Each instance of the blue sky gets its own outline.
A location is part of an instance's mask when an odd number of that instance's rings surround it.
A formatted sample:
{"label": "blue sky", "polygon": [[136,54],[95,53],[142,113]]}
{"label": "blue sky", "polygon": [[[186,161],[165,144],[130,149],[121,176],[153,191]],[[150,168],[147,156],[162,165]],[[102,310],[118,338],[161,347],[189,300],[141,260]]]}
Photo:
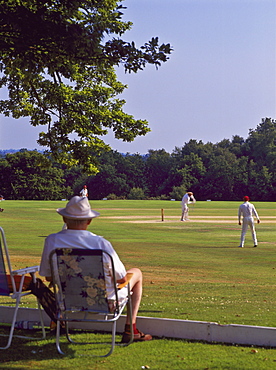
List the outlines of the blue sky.
{"label": "blue sky", "polygon": [[[131,144],[114,139],[110,133],[105,139],[113,149],[124,152],[145,154],[150,149],[164,149],[171,153],[175,147],[181,147],[191,139],[215,143],[225,138],[232,139],[233,134],[247,138],[250,129],[255,129],[263,117],[276,117],[276,0],[126,0],[122,3],[127,7],[124,19],[133,22],[133,29],[122,36],[128,41],[135,41],[137,46],[141,46],[152,37],[158,36],[161,42],[170,43],[174,50],[169,61],[156,70],[154,66],[147,66],[145,70],[134,74],[125,74],[122,68],[118,71],[119,80],[128,85],[128,89],[120,96],[126,100],[125,111],[138,119],[147,119],[152,132],[136,139]],[[16,120],[0,116],[0,149],[18,148],[41,149],[36,143],[39,129],[31,127],[26,119]]]}

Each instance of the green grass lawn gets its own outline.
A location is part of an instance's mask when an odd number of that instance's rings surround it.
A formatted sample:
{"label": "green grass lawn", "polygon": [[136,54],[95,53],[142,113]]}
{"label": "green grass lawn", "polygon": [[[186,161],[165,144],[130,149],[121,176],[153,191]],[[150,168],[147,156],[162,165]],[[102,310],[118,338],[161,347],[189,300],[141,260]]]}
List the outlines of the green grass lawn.
{"label": "green grass lawn", "polygon": [[[180,202],[170,201],[123,201],[90,201],[92,207],[102,215],[91,223],[89,230],[110,240],[127,268],[134,266],[140,268],[144,275],[144,290],[139,315],[146,316],[217,322],[223,324],[239,324],[275,327],[276,316],[275,311],[276,298],[275,289],[276,261],[275,256],[276,238],[276,217],[275,202],[254,202],[262,222],[256,227],[259,246],[254,249],[250,231],[247,234],[245,248],[238,248],[241,228],[237,222],[237,213],[240,202],[198,202],[190,208],[190,222],[180,222],[181,207]],[[157,340],[150,343],[134,344],[127,348],[116,348],[114,353],[109,359],[61,358],[56,354],[53,338],[43,342],[35,343],[23,341],[26,352],[34,351],[33,355],[16,352],[17,346],[12,345],[11,349],[1,352],[0,368],[28,369],[34,363],[34,369],[54,368],[59,369],[70,369],[81,362],[81,368],[94,369],[109,369],[113,368],[138,369],[146,365],[154,369],[276,369],[276,354],[274,349],[259,349],[255,351],[248,347],[217,345],[165,339]],[[61,217],[55,212],[56,208],[66,206],[64,201],[5,201],[0,204],[5,210],[0,216],[0,224],[5,230],[13,267],[23,267],[39,263],[45,236],[62,228]],[[161,208],[164,213],[164,221],[161,221]],[[32,306],[32,301],[28,300],[28,305]]]}

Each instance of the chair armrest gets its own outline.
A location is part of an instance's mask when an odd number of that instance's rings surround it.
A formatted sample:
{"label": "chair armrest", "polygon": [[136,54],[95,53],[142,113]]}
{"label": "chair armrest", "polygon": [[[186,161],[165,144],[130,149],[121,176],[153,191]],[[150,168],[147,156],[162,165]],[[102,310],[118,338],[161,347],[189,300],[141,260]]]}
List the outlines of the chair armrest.
{"label": "chair armrest", "polygon": [[119,290],[125,287],[130,281],[133,275],[133,273],[127,273],[125,277],[126,277],[126,281],[125,282],[118,285],[117,288]]}
{"label": "chair armrest", "polygon": [[10,273],[13,275],[22,275],[30,273],[34,273],[38,271],[39,271],[39,266],[37,265],[38,266],[33,266],[20,269],[16,270],[14,270]]}

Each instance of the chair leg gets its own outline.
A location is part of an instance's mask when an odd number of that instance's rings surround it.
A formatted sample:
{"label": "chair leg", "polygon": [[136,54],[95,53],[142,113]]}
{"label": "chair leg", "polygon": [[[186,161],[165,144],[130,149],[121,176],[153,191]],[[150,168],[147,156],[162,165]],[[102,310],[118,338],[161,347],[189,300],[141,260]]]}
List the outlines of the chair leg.
{"label": "chair leg", "polygon": [[14,329],[15,327],[15,325],[18,309],[20,307],[16,306],[15,309],[13,316],[12,322],[9,335],[8,334],[8,338],[9,336],[7,344],[5,347],[0,347],[0,349],[6,349],[10,347],[12,341]]}
{"label": "chair leg", "polygon": [[[44,339],[46,338],[46,334],[44,324],[42,313],[42,310],[41,305],[39,301],[38,297],[36,297],[37,303],[37,307],[39,311],[40,322],[42,331],[42,338],[40,339]],[[30,274],[32,278],[34,283],[36,283],[36,277],[34,272],[31,272]]]}
{"label": "chair leg", "polygon": [[[113,352],[116,344],[116,321],[115,321],[113,322],[112,323],[112,338],[111,347],[108,353],[104,355],[98,356],[100,355],[90,355],[93,357],[106,357],[110,356]],[[64,355],[66,354],[61,350],[60,343],[60,332],[61,326],[60,321],[57,321],[56,334],[56,347],[59,354]],[[66,328],[66,336],[68,341],[72,344],[80,345],[81,344],[90,344],[88,343],[79,343],[72,340],[69,335],[68,326],[68,322],[65,322]]]}
{"label": "chair leg", "polygon": [[104,355],[100,356],[94,356],[97,357],[106,357],[110,356],[113,352],[116,344],[116,325],[117,321],[114,321],[112,324],[112,338],[111,347],[108,353]]}
{"label": "chair leg", "polygon": [[[9,348],[12,342],[13,337],[29,340],[39,340],[46,339],[46,334],[45,329],[44,327],[42,331],[43,333],[42,337],[37,337],[39,338],[23,335],[14,335],[15,323],[17,321],[13,320],[12,325],[11,323],[10,331],[8,335],[0,334],[0,336],[6,336],[10,337],[8,339],[7,345],[4,347],[0,347],[0,350]],[[15,317],[16,319],[16,316]]]}
{"label": "chair leg", "polygon": [[39,313],[40,320],[42,332],[42,338],[40,339],[45,339],[46,337],[46,333],[43,319],[41,306],[39,301],[37,298],[37,301]]}
{"label": "chair leg", "polygon": [[113,352],[116,344],[115,340],[116,338],[115,339],[116,333],[116,321],[114,321],[112,325],[112,339],[111,348],[109,352],[105,355],[99,357],[106,357],[110,356]]}
{"label": "chair leg", "polygon": [[57,321],[56,334],[56,346],[58,351],[61,355],[65,355],[65,353],[61,350],[60,343],[60,321]]}
{"label": "chair leg", "polygon": [[[127,310],[129,317],[130,324],[131,323],[132,323],[132,310],[131,295],[129,295],[129,298],[127,304]],[[118,345],[122,346],[126,346],[130,345],[133,341],[134,336],[133,325],[131,324],[130,327],[130,332],[131,334],[129,342],[125,343],[121,343]]]}
{"label": "chair leg", "polygon": [[130,326],[131,338],[129,342],[126,344],[128,345],[132,343],[133,342],[134,334],[132,322],[132,303],[131,298],[132,300],[130,293],[129,295],[129,300],[128,298],[127,308],[129,311],[129,316],[131,325]]}
{"label": "chair leg", "polygon": [[[13,317],[10,329],[10,332],[8,336],[9,337],[8,340],[7,345],[4,347],[0,347],[0,349],[5,349],[9,348],[12,342],[13,335],[16,321],[19,308],[20,301],[21,300],[17,298],[16,301],[16,305],[14,310]],[[46,338],[46,333],[44,325],[43,317],[42,316],[42,311],[39,302],[38,303],[38,307],[40,318],[41,327],[42,331],[42,336],[41,338],[37,338],[28,336],[20,335],[14,335],[15,337],[19,338],[35,340],[44,339]]]}

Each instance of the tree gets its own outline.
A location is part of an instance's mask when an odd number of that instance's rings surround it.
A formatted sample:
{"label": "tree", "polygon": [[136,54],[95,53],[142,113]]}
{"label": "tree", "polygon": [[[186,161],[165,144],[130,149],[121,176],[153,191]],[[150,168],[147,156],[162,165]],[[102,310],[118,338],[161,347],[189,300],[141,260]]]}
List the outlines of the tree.
{"label": "tree", "polygon": [[214,144],[213,144],[209,142],[205,144],[200,140],[200,141],[194,140],[196,139],[191,139],[188,143],[184,143],[186,144],[181,148],[176,147],[173,152],[172,156],[176,162],[176,163],[180,162],[185,155],[189,155],[192,153],[197,154],[199,158],[200,157],[202,161],[204,166],[207,167],[209,164],[214,148]]}
{"label": "tree", "polygon": [[139,188],[132,188],[129,193],[127,197],[129,199],[135,200],[139,200],[140,198],[140,200],[145,199],[145,195],[143,189]]}
{"label": "tree", "polygon": [[[148,154],[146,158],[146,172],[147,186],[149,190],[149,196],[154,197],[159,196],[166,193],[168,194],[169,175],[171,168],[172,164],[172,160],[170,154],[163,149],[159,150],[149,150]],[[169,186],[169,192],[173,188]]]}
{"label": "tree", "polygon": [[88,182],[88,187],[89,195],[90,199],[101,199],[108,196],[110,194],[114,194],[117,196],[121,196],[125,197],[130,190],[130,188],[127,182],[127,178],[126,174],[120,171],[124,165],[124,157],[119,153],[115,151],[109,151],[102,154],[99,158],[99,172],[94,176],[92,176]]}
{"label": "tree", "polygon": [[234,193],[235,175],[237,171],[238,162],[236,156],[227,149],[223,149],[219,146],[210,160],[210,166],[206,170],[206,175],[203,181],[203,186],[204,194],[207,199],[218,200],[234,200]]}
{"label": "tree", "polygon": [[237,162],[235,161],[234,185],[233,187],[234,199],[237,199],[242,200],[244,195],[249,194],[250,185],[251,185],[249,181],[249,174],[251,171],[251,167],[252,163],[248,162],[248,157],[244,156],[237,158]]}
{"label": "tree", "polygon": [[80,192],[84,185],[89,182],[89,177],[84,173],[83,172],[81,167],[80,166],[76,166],[68,168],[66,167],[68,166],[61,166],[64,171],[63,179],[64,177],[65,181],[65,186],[66,186],[71,189],[71,196],[75,195],[79,195]]}
{"label": "tree", "polygon": [[254,200],[255,199],[264,201],[267,200],[271,200],[271,201],[275,200],[275,190],[273,189],[272,180],[272,175],[268,170],[266,166],[259,168],[259,166],[255,164],[253,164],[249,179],[250,183],[250,194]]}
{"label": "tree", "polygon": [[192,152],[188,155],[184,155],[184,157],[179,162],[177,167],[176,172],[181,178],[181,185],[188,190],[191,190],[196,191],[195,187],[202,179],[205,174],[206,170],[203,164],[201,158],[197,155]]}
{"label": "tree", "polygon": [[143,69],[148,63],[158,67],[167,60],[172,50],[169,44],[160,45],[157,36],[137,49],[134,42],[125,42],[121,37],[123,33],[131,28],[132,23],[122,21],[122,9],[121,1],[113,0],[36,0],[30,1],[0,0],[0,65],[2,73],[0,88],[7,87],[9,94],[9,98],[0,102],[0,112],[7,116],[12,115],[15,119],[29,115],[31,126],[46,125],[48,131],[40,133],[38,143],[48,148],[54,159],[71,166],[77,163],[81,164],[86,171],[92,173],[97,171],[97,154],[109,148],[100,137],[113,130],[115,137],[124,141],[132,141],[137,135],[144,135],[150,130],[146,120],[138,120],[123,111],[124,100],[115,98],[127,87],[117,80],[113,67],[122,65],[126,72],[136,72]]}
{"label": "tree", "polygon": [[123,173],[126,175],[127,183],[131,189],[134,188],[139,188],[143,189],[144,192],[147,192],[146,180],[145,171],[145,159],[141,155],[137,153],[133,155],[132,155],[128,153],[129,154],[127,154],[123,156],[123,160],[120,167],[119,165],[117,168],[119,173]]}
{"label": "tree", "polygon": [[177,201],[181,201],[183,197],[183,196],[187,191],[186,187],[183,185],[179,186],[174,186],[172,190],[173,191],[169,193],[171,194],[169,194],[171,198],[176,200]]}
{"label": "tree", "polygon": [[252,159],[257,163],[258,162],[260,169],[264,166],[268,166],[269,169],[271,164],[275,161],[276,155],[276,120],[272,120],[271,118],[262,119],[262,123],[259,124],[255,130],[249,130],[249,136],[246,142],[249,147],[248,156]]}
{"label": "tree", "polygon": [[65,198],[70,193],[70,189],[64,186],[63,171],[52,166],[52,162],[42,154],[36,151],[28,151],[24,149],[14,154],[7,154],[5,159],[0,162],[1,171],[0,172],[1,190],[5,195],[5,199],[48,200],[53,200]]}
{"label": "tree", "polygon": [[232,138],[231,144],[229,148],[230,151],[238,157],[241,157],[246,154],[245,153],[246,148],[245,147],[245,141],[242,137],[238,135],[234,135]]}

